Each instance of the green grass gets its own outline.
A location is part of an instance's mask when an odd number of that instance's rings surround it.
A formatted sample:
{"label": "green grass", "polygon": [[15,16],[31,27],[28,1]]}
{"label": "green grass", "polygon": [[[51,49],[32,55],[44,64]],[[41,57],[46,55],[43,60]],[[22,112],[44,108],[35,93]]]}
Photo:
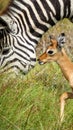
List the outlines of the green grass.
{"label": "green grass", "polygon": [[67,103],[65,107],[65,117],[64,121],[62,125],[60,125],[59,118],[60,107],[59,98],[62,93],[66,91],[70,91],[70,89],[68,83],[63,76],[57,64],[53,63],[51,64],[47,64],[42,66],[38,65],[33,69],[25,76],[21,74],[18,76],[11,75],[13,74],[11,72],[0,75],[0,130],[73,130],[73,101],[71,100],[67,101]]}

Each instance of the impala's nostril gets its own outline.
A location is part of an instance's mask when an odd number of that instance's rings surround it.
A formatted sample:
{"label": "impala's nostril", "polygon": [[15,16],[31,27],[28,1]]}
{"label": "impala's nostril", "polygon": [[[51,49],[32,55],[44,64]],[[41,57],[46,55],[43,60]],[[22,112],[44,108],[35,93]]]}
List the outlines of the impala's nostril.
{"label": "impala's nostril", "polygon": [[37,59],[38,63],[40,62],[40,59]]}
{"label": "impala's nostril", "polygon": [[36,60],[39,61],[39,59]]}

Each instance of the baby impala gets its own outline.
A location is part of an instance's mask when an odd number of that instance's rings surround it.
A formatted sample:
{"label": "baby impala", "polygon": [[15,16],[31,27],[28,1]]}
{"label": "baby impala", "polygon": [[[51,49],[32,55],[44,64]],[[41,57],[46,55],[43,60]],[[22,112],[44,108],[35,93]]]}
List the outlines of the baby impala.
{"label": "baby impala", "polygon": [[47,62],[54,61],[59,65],[65,77],[69,82],[70,86],[72,90],[72,92],[65,92],[61,95],[60,100],[60,119],[62,123],[64,116],[64,109],[65,103],[67,99],[73,99],[73,64],[68,57],[63,47],[65,43],[65,34],[63,33],[61,33],[59,37],[56,39],[52,36],[50,36],[50,43],[46,51],[40,56],[38,60],[39,64],[43,64]]}

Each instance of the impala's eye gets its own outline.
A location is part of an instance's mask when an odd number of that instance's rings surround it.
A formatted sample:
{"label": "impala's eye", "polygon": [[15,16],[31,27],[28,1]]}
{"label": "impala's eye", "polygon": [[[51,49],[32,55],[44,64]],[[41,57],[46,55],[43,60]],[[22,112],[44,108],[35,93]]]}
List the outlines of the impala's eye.
{"label": "impala's eye", "polygon": [[47,51],[48,54],[51,55],[54,53],[53,50],[51,50]]}

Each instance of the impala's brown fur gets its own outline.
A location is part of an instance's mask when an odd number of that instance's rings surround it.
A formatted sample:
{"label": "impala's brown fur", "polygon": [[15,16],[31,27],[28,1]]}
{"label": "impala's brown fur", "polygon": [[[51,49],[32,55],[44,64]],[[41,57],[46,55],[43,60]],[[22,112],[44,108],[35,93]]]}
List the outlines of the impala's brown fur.
{"label": "impala's brown fur", "polygon": [[39,63],[42,64],[47,63],[45,62],[53,61],[57,62],[61,69],[65,77],[69,82],[70,85],[72,89],[72,92],[65,92],[61,95],[60,100],[60,106],[61,104],[60,109],[60,117],[61,121],[63,121],[64,113],[64,108],[66,100],[67,99],[73,99],[73,64],[69,58],[68,57],[63,47],[60,46],[62,45],[58,45],[62,43],[58,43],[58,42],[55,38],[51,38],[50,41],[51,43],[50,44],[45,52],[45,53],[42,54],[39,58]]}

